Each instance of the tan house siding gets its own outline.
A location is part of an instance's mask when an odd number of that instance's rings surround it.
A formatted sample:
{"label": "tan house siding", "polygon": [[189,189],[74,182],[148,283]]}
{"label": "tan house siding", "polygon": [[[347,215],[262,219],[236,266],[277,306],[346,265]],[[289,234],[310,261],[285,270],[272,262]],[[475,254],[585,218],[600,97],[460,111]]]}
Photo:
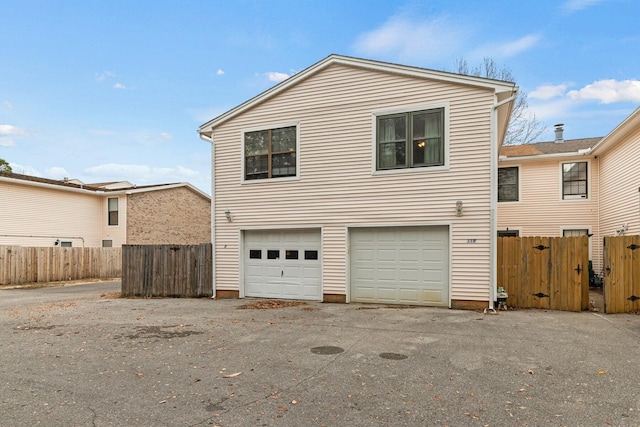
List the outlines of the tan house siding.
{"label": "tan house siding", "polygon": [[[598,213],[599,181],[597,161],[585,156],[542,158],[526,160],[500,161],[498,167],[519,167],[519,202],[498,202],[498,230],[518,230],[521,236],[562,236],[564,229],[588,228],[593,235],[590,241],[591,258],[594,263],[594,268],[599,268],[601,261],[600,245],[592,243],[600,240],[598,226]],[[561,169],[562,163],[588,161],[588,199],[562,200],[562,180]]]}
{"label": "tan house siding", "polygon": [[196,244],[210,242],[211,238],[210,218],[211,206],[210,201],[185,187],[136,193],[127,195],[126,224],[127,244]]}
{"label": "tan house siding", "polygon": [[96,226],[96,218],[101,218],[104,222],[103,199],[91,194],[84,194],[80,192],[73,192],[38,186],[2,181],[0,185],[0,193],[3,205],[0,209],[0,223],[2,227],[0,234],[0,245],[49,246],[53,246],[56,239],[72,242],[72,246],[101,246],[101,228]]}
{"label": "tan house siding", "polygon": [[[449,225],[451,236],[451,299],[489,301],[491,166],[491,119],[494,94],[489,90],[333,64],[274,97],[242,113],[213,130],[213,140],[215,145],[214,172],[216,259],[216,289],[221,290],[239,290],[240,264],[239,244],[243,228],[322,227],[323,293],[344,295],[347,291],[348,249],[347,231],[350,226],[375,225]],[[373,140],[374,114],[399,109],[422,109],[434,105],[446,105],[449,116],[448,138],[449,168],[423,168],[395,173],[372,173],[374,153]],[[299,123],[299,179],[283,181],[265,180],[241,183],[243,155],[241,131],[258,127],[271,127]],[[464,201],[463,217],[455,216],[456,200]],[[228,223],[224,214],[225,209],[231,210],[233,221]]]}
{"label": "tan house siding", "polygon": [[601,197],[601,228],[602,236],[608,236],[615,235],[617,229],[621,229],[623,225],[627,224],[626,235],[640,235],[640,126],[630,133],[624,141],[617,144],[599,157],[600,161],[601,185],[603,189]]}

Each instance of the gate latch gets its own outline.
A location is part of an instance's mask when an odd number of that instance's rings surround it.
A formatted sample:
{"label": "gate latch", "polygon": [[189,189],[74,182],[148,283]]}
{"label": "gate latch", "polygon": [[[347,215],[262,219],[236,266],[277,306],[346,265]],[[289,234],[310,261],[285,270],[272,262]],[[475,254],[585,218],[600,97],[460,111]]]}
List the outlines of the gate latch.
{"label": "gate latch", "polygon": [[545,246],[541,244],[538,245],[533,247],[534,249],[541,250],[549,249],[550,248],[549,246]]}
{"label": "gate latch", "polygon": [[580,265],[579,263],[576,269],[574,269],[578,274],[582,273],[580,272],[584,270],[583,269],[582,270]]}

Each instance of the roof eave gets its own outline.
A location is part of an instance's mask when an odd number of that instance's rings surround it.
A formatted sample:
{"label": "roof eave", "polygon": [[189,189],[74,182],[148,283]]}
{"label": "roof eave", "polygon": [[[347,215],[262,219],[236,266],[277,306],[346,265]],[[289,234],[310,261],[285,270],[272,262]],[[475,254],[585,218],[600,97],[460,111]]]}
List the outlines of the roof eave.
{"label": "roof eave", "polygon": [[599,141],[592,149],[593,154],[600,154],[611,146],[618,142],[620,139],[624,138],[627,133],[633,129],[640,126],[640,106],[626,118],[614,129],[606,136]]}
{"label": "roof eave", "polygon": [[429,78],[452,83],[474,86],[492,90],[496,93],[512,93],[517,90],[515,83],[427,69],[397,64],[332,54],[298,73],[230,110],[201,125],[198,130],[199,134],[211,137],[213,129],[231,118],[293,86],[313,74],[332,64],[338,64],[359,67],[378,71],[395,73],[420,78]]}

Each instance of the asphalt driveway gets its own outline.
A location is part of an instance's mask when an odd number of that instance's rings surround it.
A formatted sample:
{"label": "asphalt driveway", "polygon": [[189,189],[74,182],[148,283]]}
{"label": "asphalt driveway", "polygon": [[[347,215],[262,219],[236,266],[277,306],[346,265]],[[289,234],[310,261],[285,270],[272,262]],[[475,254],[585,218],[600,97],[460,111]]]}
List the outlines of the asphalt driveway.
{"label": "asphalt driveway", "polygon": [[124,426],[451,426],[640,426],[640,316],[527,310],[488,315],[476,312],[429,308],[396,308],[355,304],[329,304],[315,303],[266,309],[239,308],[262,300],[160,299],[115,299],[111,293],[120,289],[118,282],[53,288],[0,290],[0,424],[14,426]]}

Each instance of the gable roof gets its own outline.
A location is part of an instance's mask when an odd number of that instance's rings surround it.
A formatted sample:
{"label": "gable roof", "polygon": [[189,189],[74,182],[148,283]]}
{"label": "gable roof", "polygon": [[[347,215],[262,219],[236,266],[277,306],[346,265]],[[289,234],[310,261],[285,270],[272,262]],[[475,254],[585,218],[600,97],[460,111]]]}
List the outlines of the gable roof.
{"label": "gable roof", "polygon": [[568,155],[585,154],[584,149],[589,151],[599,143],[603,139],[600,137],[594,138],[587,138],[567,140],[563,142],[540,142],[540,143],[505,146],[501,147],[500,156],[509,158],[518,157],[544,156],[563,155]]}
{"label": "gable roof", "polygon": [[90,184],[86,184],[78,180],[56,180],[14,173],[0,172],[0,181],[11,182],[20,182],[22,184],[76,192],[82,192],[90,194],[101,195],[108,193],[111,194],[136,193],[155,191],[173,188],[184,187],[209,200],[210,196],[188,183],[183,182],[177,183],[158,184],[141,186],[137,186],[126,181]]}
{"label": "gable roof", "polygon": [[331,65],[337,64],[421,78],[479,87],[491,90],[498,94],[503,94],[504,100],[518,91],[515,83],[491,79],[409,66],[333,54],[297,73],[278,84],[230,110],[201,125],[198,131],[202,137],[210,139],[214,128],[247,110],[271,98]]}
{"label": "gable roof", "polygon": [[593,152],[595,154],[599,154],[626,137],[631,132],[640,127],[640,107],[634,111],[613,130],[606,136],[594,147]]}

